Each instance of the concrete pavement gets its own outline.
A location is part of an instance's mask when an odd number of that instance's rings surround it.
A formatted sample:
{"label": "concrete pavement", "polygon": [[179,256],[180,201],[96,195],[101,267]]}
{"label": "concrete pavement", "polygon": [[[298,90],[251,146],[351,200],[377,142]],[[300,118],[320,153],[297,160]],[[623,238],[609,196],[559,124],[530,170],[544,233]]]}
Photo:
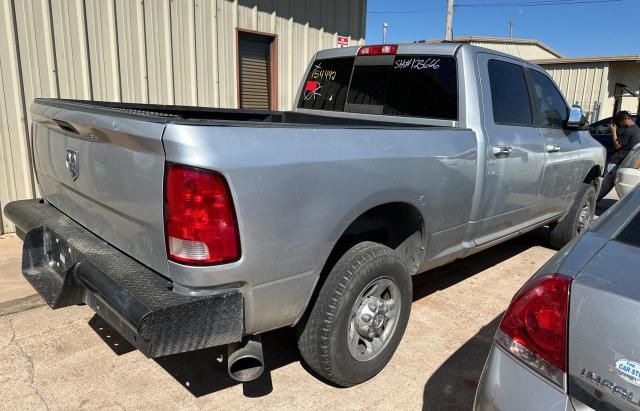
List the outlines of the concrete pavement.
{"label": "concrete pavement", "polygon": [[23,279],[20,271],[21,259],[22,241],[14,234],[0,235],[0,279],[2,286],[0,289],[0,303],[29,296],[34,294],[34,290]]}
{"label": "concrete pavement", "polygon": [[22,311],[44,305],[44,301],[36,294],[34,290],[23,278],[21,272],[21,261],[22,241],[14,234],[8,234],[0,236],[0,316]]}
{"label": "concrete pavement", "polygon": [[[224,350],[214,349],[150,360],[134,349],[85,305],[53,311],[45,306],[0,317],[0,409],[161,409],[329,409],[399,408],[404,409],[470,409],[476,385],[501,314],[516,291],[555,251],[546,248],[541,232],[536,232],[414,278],[415,299],[407,332],[395,356],[383,372],[371,381],[349,389],[334,388],[316,379],[300,362],[293,331],[289,329],[268,333],[263,337],[268,372],[260,380],[244,385],[235,383],[226,375],[225,364],[215,361]],[[15,251],[2,253],[1,267],[18,270],[19,241],[9,240],[6,244]],[[15,280],[12,293],[29,293]]]}

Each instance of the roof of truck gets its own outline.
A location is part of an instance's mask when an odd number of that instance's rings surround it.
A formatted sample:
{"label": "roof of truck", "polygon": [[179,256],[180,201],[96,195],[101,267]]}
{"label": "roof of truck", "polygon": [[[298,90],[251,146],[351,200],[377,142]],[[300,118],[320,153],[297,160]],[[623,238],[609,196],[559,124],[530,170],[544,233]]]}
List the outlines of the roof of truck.
{"label": "roof of truck", "polygon": [[[464,43],[447,42],[433,43],[417,43],[397,43],[398,48],[396,54],[421,54],[426,52],[430,54],[441,55],[455,55],[459,50],[464,49],[475,53],[482,52],[502,56],[511,59],[519,60],[528,63],[528,61],[509,54],[503,53],[495,50],[477,46]],[[349,47],[328,49],[319,51],[316,55],[316,59],[322,59],[355,56],[361,47],[372,46],[370,45],[364,45],[360,46],[353,46]]]}
{"label": "roof of truck", "polygon": [[[442,55],[454,55],[458,48],[462,46],[461,44],[451,43],[428,44],[406,43],[395,43],[398,47],[397,54],[402,54],[423,53],[426,49],[431,53]],[[331,58],[340,57],[355,56],[361,47],[372,46],[368,44],[367,45],[346,47],[342,48],[337,48],[322,50],[317,53],[317,58]]]}

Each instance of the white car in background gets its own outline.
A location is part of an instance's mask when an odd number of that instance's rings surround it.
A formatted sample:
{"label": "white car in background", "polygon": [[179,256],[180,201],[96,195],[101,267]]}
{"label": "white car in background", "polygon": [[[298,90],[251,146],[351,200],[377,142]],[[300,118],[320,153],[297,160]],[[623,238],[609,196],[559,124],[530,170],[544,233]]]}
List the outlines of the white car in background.
{"label": "white car in background", "polygon": [[622,198],[636,187],[640,182],[640,143],[639,145],[634,146],[632,150],[623,161],[617,171],[615,182],[615,188],[619,197]]}

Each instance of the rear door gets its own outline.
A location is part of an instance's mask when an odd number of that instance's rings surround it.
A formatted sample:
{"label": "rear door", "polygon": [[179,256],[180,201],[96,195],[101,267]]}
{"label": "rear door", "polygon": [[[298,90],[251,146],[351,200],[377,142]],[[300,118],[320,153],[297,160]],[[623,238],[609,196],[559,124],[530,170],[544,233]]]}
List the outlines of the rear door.
{"label": "rear door", "polygon": [[146,265],[161,273],[167,273],[163,210],[163,184],[165,159],[161,137],[165,126],[163,118],[138,114],[132,111],[99,109],[89,103],[70,103],[58,101],[36,101],[31,109],[33,114],[32,137],[36,175],[41,195],[51,204],[96,235]]}
{"label": "rear door", "polygon": [[484,207],[477,229],[476,243],[479,245],[507,235],[532,224],[532,209],[539,200],[538,194],[544,165],[543,138],[534,123],[534,113],[525,74],[525,69],[521,61],[479,52],[478,59],[482,89],[484,133],[486,137],[486,155],[487,161],[483,201]]}
{"label": "rear door", "polygon": [[592,164],[589,157],[580,155],[580,151],[589,145],[590,134],[585,130],[565,129],[565,124],[568,118],[569,108],[562,95],[548,75],[531,67],[528,71],[536,107],[536,121],[544,138],[545,158],[544,178],[541,187],[541,204],[536,212],[549,218],[562,213],[568,209],[588,172]]}
{"label": "rear door", "polygon": [[[569,364],[568,389],[571,396],[596,409],[638,409],[640,401],[640,306],[640,283],[638,279],[640,263],[640,214],[636,214],[629,223],[593,257],[574,281],[571,288],[569,326]],[[637,200],[634,204],[627,202],[624,207],[637,207]],[[626,215],[625,209],[617,208],[619,215]]]}

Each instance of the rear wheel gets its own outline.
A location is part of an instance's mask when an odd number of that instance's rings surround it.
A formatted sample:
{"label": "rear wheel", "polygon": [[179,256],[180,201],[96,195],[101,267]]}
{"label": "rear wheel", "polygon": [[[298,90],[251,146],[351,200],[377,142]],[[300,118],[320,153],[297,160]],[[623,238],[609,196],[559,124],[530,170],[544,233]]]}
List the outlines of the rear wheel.
{"label": "rear wheel", "polygon": [[564,217],[551,229],[550,236],[550,241],[551,245],[557,248],[561,248],[586,229],[593,219],[595,214],[596,200],[596,193],[594,185],[590,184],[584,183],[578,192],[571,207]]}
{"label": "rear wheel", "polygon": [[302,326],[298,341],[299,350],[307,365],[322,377],[340,386],[352,386],[370,379],[382,370],[392,357],[404,333],[408,321],[412,298],[412,285],[410,275],[402,259],[391,248],[372,242],[363,242],[353,247],[341,257],[328,276],[306,323]]}

